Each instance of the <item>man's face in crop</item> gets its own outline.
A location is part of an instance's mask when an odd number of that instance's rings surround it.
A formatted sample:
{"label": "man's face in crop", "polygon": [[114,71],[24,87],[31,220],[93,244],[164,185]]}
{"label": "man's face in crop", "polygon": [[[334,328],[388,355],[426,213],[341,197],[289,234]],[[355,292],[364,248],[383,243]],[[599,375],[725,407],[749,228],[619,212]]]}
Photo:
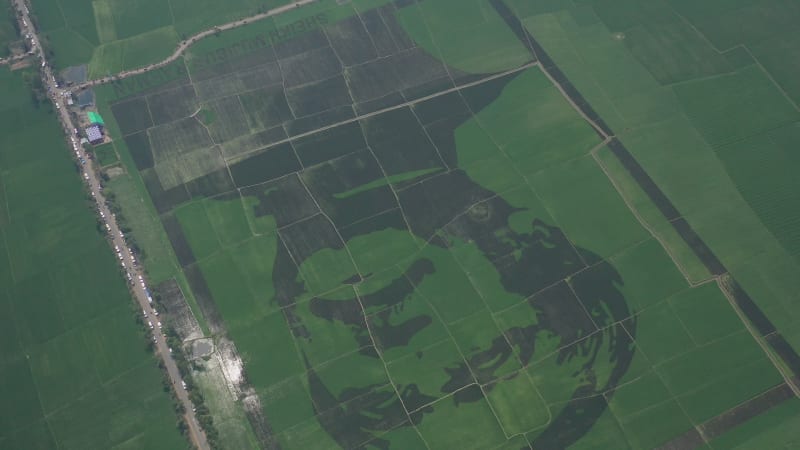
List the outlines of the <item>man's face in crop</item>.
{"label": "man's face in crop", "polygon": [[[288,243],[289,252],[279,253],[273,272],[278,291],[276,295],[306,365],[308,388],[320,425],[340,445],[348,449],[369,442],[380,448],[389,444],[379,436],[390,430],[430,421],[453,426],[462,414],[490,414],[494,400],[517,391],[517,406],[529,412],[521,427],[530,427],[532,444],[565,447],[584,435],[606,407],[600,394],[614,387],[627,369],[633,353],[630,334],[636,332],[633,323],[628,331],[614,324],[631,315],[616,285],[622,282],[613,268],[603,261],[594,267],[591,290],[569,278],[600,259],[587,250],[575,248],[559,228],[552,226],[530,187],[522,186],[500,193],[491,191],[472,178],[468,169],[434,167],[430,170],[396,174],[391,184],[367,179],[363,186],[323,195],[313,185],[326,184],[305,173],[300,176],[324,211],[307,221],[314,236],[328,235],[329,245],[298,258],[294,243]],[[381,189],[390,192],[397,203],[344,227],[335,226],[344,211],[357,211]],[[355,168],[368,167],[375,153],[365,151],[323,172],[327,178],[346,164]],[[335,280],[325,279],[327,273],[337,273]]]}

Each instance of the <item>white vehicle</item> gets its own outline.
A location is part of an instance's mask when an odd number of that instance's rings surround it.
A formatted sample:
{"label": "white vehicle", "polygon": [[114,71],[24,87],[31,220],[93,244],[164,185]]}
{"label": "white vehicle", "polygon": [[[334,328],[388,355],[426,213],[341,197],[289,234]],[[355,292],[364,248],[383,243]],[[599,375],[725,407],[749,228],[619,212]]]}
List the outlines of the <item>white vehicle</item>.
{"label": "white vehicle", "polygon": [[174,351],[170,348],[168,348],[170,354],[171,353]]}
{"label": "white vehicle", "polygon": [[[110,232],[110,227],[106,222],[105,226],[108,232],[109,230]],[[94,192],[93,193],[94,195]]]}
{"label": "white vehicle", "polygon": [[153,300],[152,302],[152,297],[148,295],[147,298],[149,303],[152,304]]}
{"label": "white vehicle", "polygon": [[157,310],[153,309],[153,312],[155,316],[158,316],[159,314]]}
{"label": "white vehicle", "polygon": [[125,268],[126,268],[126,265],[124,261],[122,261],[121,264],[122,267]]}
{"label": "white vehicle", "polygon": [[151,321],[148,321],[148,325],[150,329],[154,329],[154,327]]}
{"label": "white vehicle", "polygon": [[162,324],[159,320],[157,323],[159,329],[162,329]]}
{"label": "white vehicle", "polygon": [[186,381],[181,380],[181,383],[184,390],[188,389],[187,388],[187,386],[185,382]]}
{"label": "white vehicle", "polygon": [[116,245],[115,244],[114,248],[117,253],[120,253],[120,250],[118,246]]}

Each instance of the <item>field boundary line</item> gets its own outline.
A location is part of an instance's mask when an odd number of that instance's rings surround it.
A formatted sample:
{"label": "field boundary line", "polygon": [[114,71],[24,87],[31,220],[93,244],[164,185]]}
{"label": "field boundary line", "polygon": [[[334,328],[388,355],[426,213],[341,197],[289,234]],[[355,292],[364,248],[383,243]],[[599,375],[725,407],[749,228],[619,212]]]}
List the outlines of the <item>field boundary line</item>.
{"label": "field boundary line", "polygon": [[751,51],[747,45],[742,44],[741,47],[752,57],[756,64],[772,83],[781,93],[792,106],[798,111],[800,111],[800,107],[789,95],[779,83],[775,80],[770,72],[765,68],[761,62]]}
{"label": "field boundary line", "polygon": [[[28,351],[17,331],[14,335],[14,340],[20,351],[25,357],[25,366],[30,376],[30,380],[36,392],[36,398],[40,413],[40,419],[45,423],[48,432],[57,449],[59,448],[59,443],[45,412],[45,405],[42,399],[42,394],[40,388],[39,383],[33,373],[33,369]],[[16,319],[15,299],[10,292],[6,289],[6,299],[8,303],[8,310],[13,318]],[[13,280],[13,267],[10,266],[12,271],[12,282]],[[7,254],[10,263],[10,255]],[[5,237],[5,233],[1,233]]]}
{"label": "field boundary line", "polygon": [[[784,383],[780,383],[750,398],[697,425],[684,433],[675,437],[655,448],[659,450],[672,450],[686,447],[684,443],[691,440],[695,435],[707,443],[751,419],[776,407],[793,397],[791,387]],[[754,414],[750,414],[746,411],[740,415],[735,414],[742,408],[763,400],[770,402],[766,407]],[[729,419],[727,426],[721,429],[709,429],[716,425],[725,425],[725,419]]]}
{"label": "field boundary line", "polygon": [[[409,422],[409,424],[425,445],[428,450],[432,448],[419,430],[417,426],[414,422],[411,415],[395,382],[392,378],[388,365],[380,351],[371,329],[368,315],[362,301],[358,288],[355,285],[353,290],[362,315],[364,319],[364,323],[370,340],[383,366],[386,377],[394,392]],[[364,445],[374,440],[371,439],[359,445]],[[400,275],[407,279],[406,274]],[[363,279],[363,277],[359,272],[359,276]],[[458,348],[457,343],[455,348]]]}
{"label": "field boundary line", "polygon": [[[785,381],[796,397],[800,398],[800,389],[796,384],[792,377],[785,373],[784,366],[780,362],[776,360],[776,355],[768,348],[765,340],[765,336],[759,336],[757,330],[754,330],[754,326],[741,309],[737,305],[733,294],[729,289],[727,281],[731,279],[730,275],[724,275],[717,278],[717,285],[729,303],[748,331],[754,338],[758,344],[762,349],[770,361],[775,367]],[[776,329],[773,333],[777,332]]]}
{"label": "field boundary line", "polygon": [[430,100],[450,93],[455,92],[472,87],[528,69],[540,64],[537,62],[531,62],[510,70],[492,75],[475,81],[444,90],[416,99],[405,102],[365,114],[358,115],[352,118],[338,122],[285,138],[258,149],[238,154],[230,162],[235,163],[279,145],[283,144],[335,128],[375,116]]}
{"label": "field boundary line", "polygon": [[629,210],[640,224],[662,247],[678,269],[683,277],[690,287],[695,287],[708,282],[717,277],[713,276],[697,282],[692,281],[687,271],[673,253],[673,251],[644,219],[636,208],[632,205],[619,186],[617,182],[608,171],[607,168],[597,154],[598,149],[591,151],[592,157],[597,165],[608,179]]}
{"label": "field boundary line", "polygon": [[[15,271],[12,260],[10,252],[9,253],[8,238],[5,233],[0,228],[0,235],[2,235],[4,249],[2,257],[7,259],[10,271],[10,275],[12,283],[16,284],[18,280],[16,279],[15,275]],[[9,302],[13,300],[9,298]]]}
{"label": "field boundary line", "polygon": [[[688,413],[682,403],[678,401],[679,395],[676,395],[673,389],[665,379],[665,376],[660,371],[656,370],[656,366],[639,345],[636,339],[622,322],[621,326],[626,333],[637,348],[637,353],[641,353],[642,355],[650,366],[652,372],[662,384],[669,395],[669,397],[675,401],[681,411],[692,426],[691,430],[695,431],[703,442],[707,442],[705,438],[698,428],[699,426]],[[612,410],[612,415],[618,423],[620,420]],[[674,358],[680,357],[682,355],[676,355]],[[664,364],[663,360],[660,364]]]}
{"label": "field boundary line", "polygon": [[[770,72],[765,68],[761,62],[752,52],[746,44],[739,44],[724,50],[720,49],[686,17],[678,11],[675,7],[668,3],[669,8],[685,23],[696,33],[715,51],[719,54],[724,57],[724,53],[731,51],[738,48],[742,48],[752,58],[755,63],[774,85],[796,110],[800,111],[800,106],[788,94],[779,83],[775,80]],[[732,71],[727,74],[732,74],[737,72],[737,70]]]}

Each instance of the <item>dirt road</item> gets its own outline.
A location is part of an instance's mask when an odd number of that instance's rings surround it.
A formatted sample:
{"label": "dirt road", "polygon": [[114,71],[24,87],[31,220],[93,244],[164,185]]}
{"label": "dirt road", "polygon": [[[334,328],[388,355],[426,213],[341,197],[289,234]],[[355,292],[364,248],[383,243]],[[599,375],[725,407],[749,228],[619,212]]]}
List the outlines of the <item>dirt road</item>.
{"label": "dirt road", "polygon": [[142,273],[117,224],[114,216],[106,205],[106,201],[102,193],[99,181],[96,176],[92,161],[77,142],[74,131],[75,127],[69,115],[64,100],[64,92],[57,85],[50,66],[41,50],[38,36],[31,24],[28,7],[23,0],[14,0],[14,6],[22,13],[19,17],[22,34],[29,33],[31,37],[33,50],[38,57],[43,84],[47,89],[54,104],[69,144],[75,153],[76,159],[85,161],[82,176],[96,202],[98,213],[103,220],[113,246],[117,249],[117,255],[121,266],[131,282],[130,287],[134,298],[144,312],[145,320],[152,323],[156,352],[163,362],[177,397],[184,407],[191,440],[196,447],[202,450],[210,449],[205,434],[198,422],[187,392],[182,385],[182,379],[176,364],[171,355],[164,336],[157,325],[158,319],[152,307],[142,278]]}
{"label": "dirt road", "polygon": [[3,65],[12,64],[15,62],[22,60],[28,56],[29,55],[20,55],[16,56],[7,58],[0,58],[0,65]]}
{"label": "dirt road", "polygon": [[120,72],[114,75],[104,77],[82,83],[74,86],[73,90],[79,90],[140,74],[163,67],[174,61],[180,57],[186,49],[198,41],[206,37],[211,36],[218,32],[235,28],[257,21],[286,12],[301,6],[313,3],[318,0],[299,0],[280,7],[274,8],[268,11],[211,28],[196,34],[181,42],[172,55],[161,61],[136,69]]}

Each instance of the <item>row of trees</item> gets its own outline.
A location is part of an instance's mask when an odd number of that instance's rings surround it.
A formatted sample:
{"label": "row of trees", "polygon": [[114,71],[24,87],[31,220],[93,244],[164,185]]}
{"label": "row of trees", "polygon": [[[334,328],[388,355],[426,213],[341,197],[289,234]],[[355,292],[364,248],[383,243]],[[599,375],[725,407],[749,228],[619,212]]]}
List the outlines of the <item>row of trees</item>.
{"label": "row of trees", "polygon": [[[171,355],[176,364],[187,389],[190,398],[196,410],[195,414],[206,435],[207,440],[212,449],[220,449],[219,434],[214,424],[213,419],[202,395],[196,388],[192,375],[192,367],[196,370],[203,370],[202,365],[190,364],[185,354],[183,345],[176,331],[169,323],[168,315],[162,314],[160,319],[164,325],[163,330],[168,347],[174,350]],[[141,263],[144,259],[145,254],[133,235],[126,217],[117,202],[116,195],[111,191],[106,191],[105,196],[107,205],[115,217],[118,227],[125,237],[126,243]],[[162,370],[163,377],[162,382],[164,391],[171,394],[175,411],[180,416],[176,423],[177,430],[188,439],[188,426],[183,417],[186,412],[182,404],[176,395],[163,362],[159,359],[158,365]],[[136,305],[132,303],[136,322],[140,324],[145,333],[149,338],[146,345],[148,352],[155,353],[155,347],[150,329],[145,323],[143,316]],[[163,305],[161,292],[156,288],[151,288],[155,307],[162,312],[166,311]],[[106,232],[103,223],[99,221],[99,227],[101,231]]]}
{"label": "row of trees", "polygon": [[[204,371],[205,367],[200,363],[188,360],[183,344],[176,331],[169,323],[164,328],[164,333],[168,347],[173,349],[172,356],[185,383],[191,401],[195,408],[195,415],[198,421],[205,432],[207,441],[212,449],[216,449],[221,448],[220,443],[219,433],[215,426],[213,418],[210,411],[205,403],[205,399],[197,388],[192,375],[195,371],[200,372]],[[161,310],[165,310],[162,306],[162,296],[158,289],[154,289],[154,301]],[[188,430],[181,429],[182,432],[187,432]]]}

